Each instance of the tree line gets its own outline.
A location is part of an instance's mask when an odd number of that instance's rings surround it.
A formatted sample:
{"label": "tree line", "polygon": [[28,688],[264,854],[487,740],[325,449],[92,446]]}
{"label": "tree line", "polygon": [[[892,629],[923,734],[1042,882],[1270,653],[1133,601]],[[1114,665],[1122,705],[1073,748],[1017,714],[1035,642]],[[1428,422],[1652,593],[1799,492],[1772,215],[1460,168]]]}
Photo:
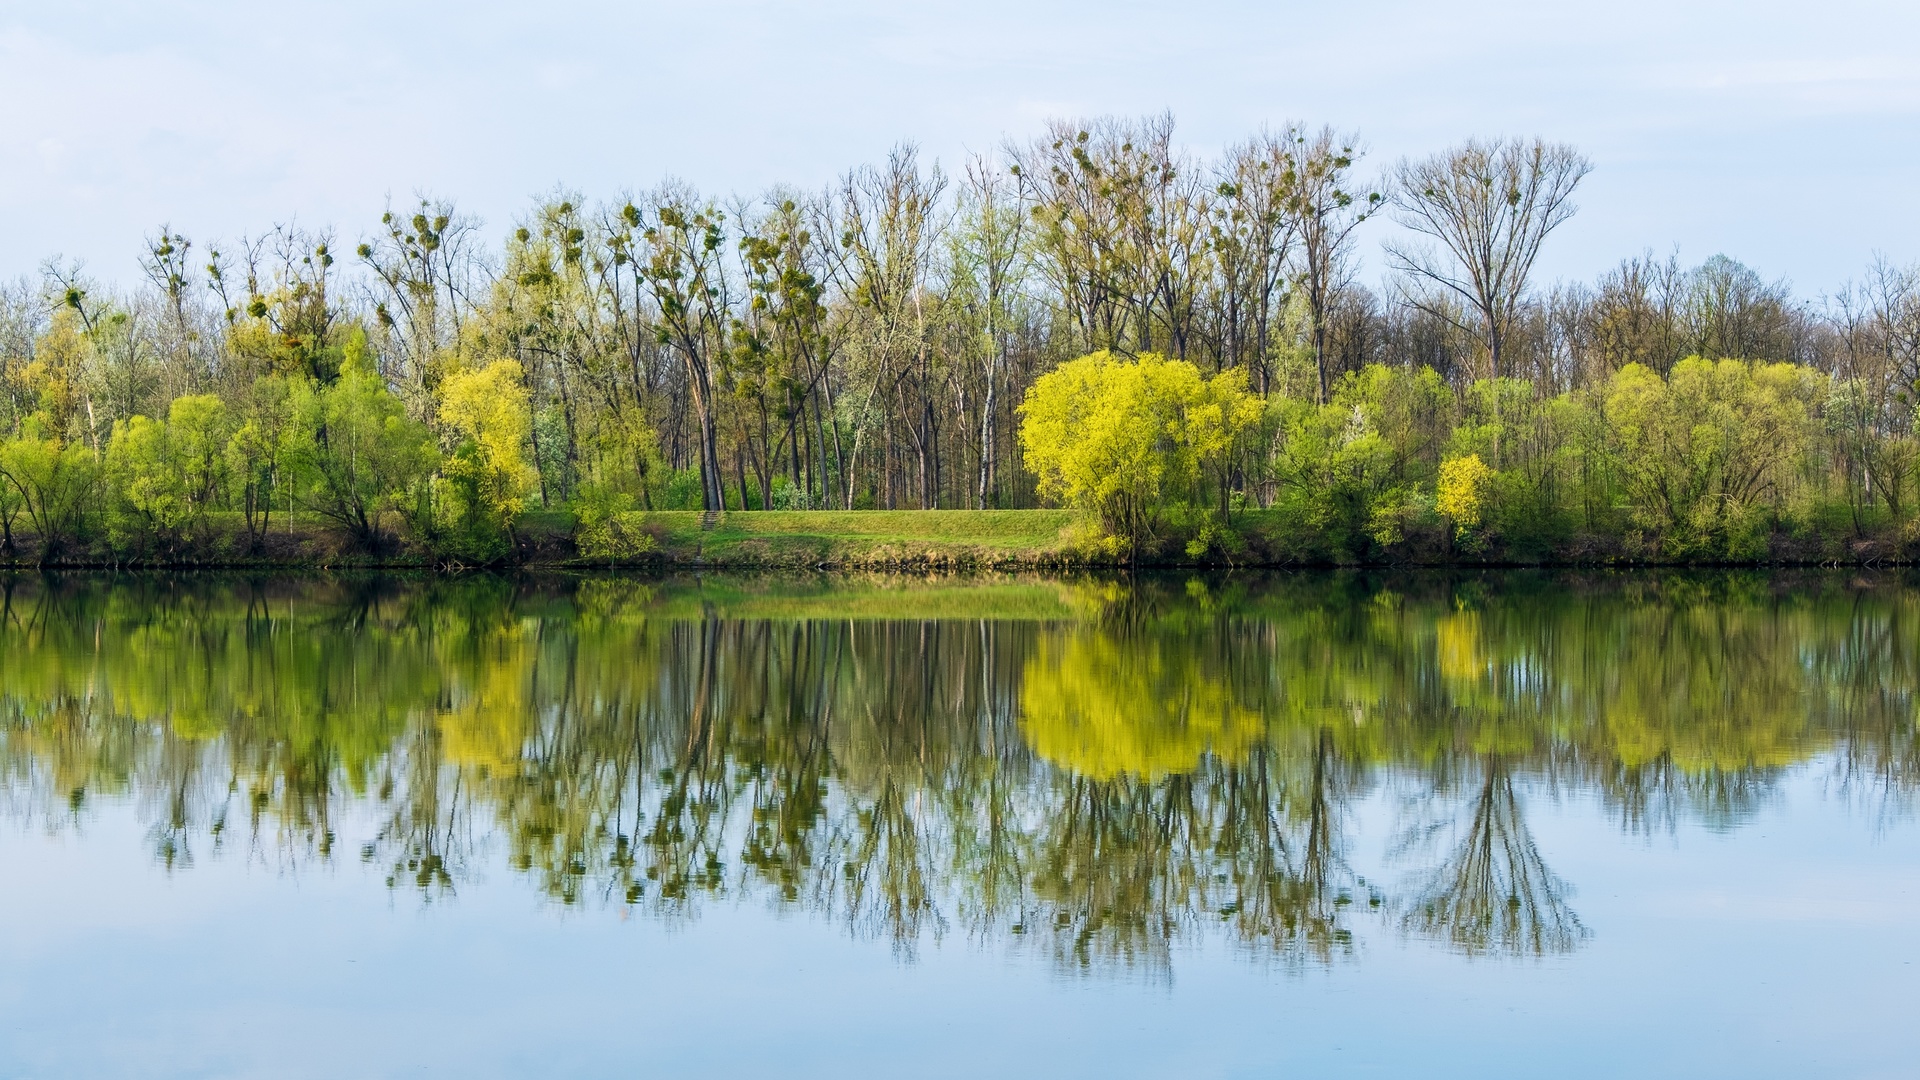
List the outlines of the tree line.
{"label": "tree line", "polygon": [[[1588,283],[1541,285],[1533,268],[1591,166],[1574,148],[1539,140],[1478,140],[1369,172],[1358,138],[1298,123],[1262,132],[1209,158],[1179,148],[1170,117],[1055,124],[948,171],[906,146],[826,187],[720,198],[677,182],[599,202],[566,191],[536,200],[499,244],[450,200],[422,197],[351,237],[289,224],[223,244],[160,229],[143,245],[143,282],[120,289],[62,261],[0,291],[0,545],[14,547],[17,525],[50,551],[104,537],[117,550],[166,553],[201,541],[214,522],[254,546],[279,514],[319,515],[368,549],[408,541],[481,559],[500,556],[527,510],[571,510],[581,549],[615,556],[645,547],[637,514],[660,509],[991,508],[1083,501],[1130,547],[1165,539],[1165,511],[1185,514],[1178,539],[1205,551],[1238,509],[1273,510],[1345,553],[1377,554],[1425,535],[1480,546],[1628,538],[1665,553],[1748,554],[1781,530],[1904,538],[1919,491],[1912,415],[1920,382],[1920,270],[1878,261],[1859,283],[1815,302],[1722,255],[1693,268],[1645,253]],[[1025,431],[1043,378],[1094,354],[1109,356],[1108,378],[1149,355],[1226,400],[1230,422],[1172,436],[1188,457],[1146,454],[1121,495],[1083,496]],[[1360,283],[1359,243],[1390,216],[1382,287]]]}

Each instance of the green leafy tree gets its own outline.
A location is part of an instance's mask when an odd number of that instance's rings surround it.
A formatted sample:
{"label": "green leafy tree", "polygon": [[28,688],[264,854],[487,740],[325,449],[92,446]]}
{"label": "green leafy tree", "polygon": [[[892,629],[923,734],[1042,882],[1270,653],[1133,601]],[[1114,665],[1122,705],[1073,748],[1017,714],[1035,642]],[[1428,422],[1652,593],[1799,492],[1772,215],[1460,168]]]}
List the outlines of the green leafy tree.
{"label": "green leafy tree", "polygon": [[1279,487],[1274,504],[1299,533],[1302,547],[1321,546],[1324,554],[1361,554],[1401,542],[1410,520],[1421,514],[1421,498],[1454,408],[1453,394],[1430,367],[1414,371],[1371,365],[1338,379],[1330,401],[1324,407],[1293,399],[1278,402],[1273,471]]}
{"label": "green leafy tree", "polygon": [[204,394],[179,397],[170,404],[167,423],[170,441],[188,500],[202,512],[214,505],[223,490],[226,473],[225,449],[230,433],[227,406],[217,395]]}
{"label": "green leafy tree", "polygon": [[106,474],[115,500],[110,529],[116,542],[160,543],[170,551],[202,530],[208,512],[224,492],[227,464],[227,406],[215,395],[192,395],[174,400],[165,423],[138,415],[116,423],[106,457]]}
{"label": "green leafy tree", "polygon": [[306,508],[345,529],[356,543],[375,550],[391,535],[382,520],[387,512],[418,513],[424,497],[423,488],[438,462],[433,434],[423,425],[408,418],[405,406],[376,373],[363,335],[349,340],[337,378],[329,385],[310,380],[293,384],[291,437],[287,455],[299,499]]}
{"label": "green leafy tree", "polygon": [[49,432],[45,418],[36,414],[23,424],[21,433],[0,445],[0,482],[12,486],[40,542],[40,559],[43,564],[56,559],[83,536],[100,468],[94,453],[82,443],[65,441]]}
{"label": "green leafy tree", "polygon": [[671,473],[658,449],[656,437],[636,410],[623,410],[607,417],[589,448],[586,481],[577,489],[573,507],[576,516],[575,545],[583,556],[613,560],[632,558],[653,549],[652,537],[644,531],[644,510],[654,508],[654,489],[666,485]]}
{"label": "green leafy tree", "polygon": [[[18,552],[13,528],[24,506],[20,490],[0,474],[0,551],[10,558]],[[4,453],[4,443],[0,443],[0,454]]]}
{"label": "green leafy tree", "polygon": [[1666,379],[1641,365],[1629,364],[1613,376],[1605,401],[1617,469],[1632,503],[1634,520],[1657,535],[1671,554],[1753,556],[1760,552],[1769,513],[1776,516],[1796,483],[1796,467],[1817,434],[1814,418],[1827,392],[1827,382],[1811,369],[1790,365],[1691,357],[1677,363]]}
{"label": "green leafy tree", "polygon": [[116,546],[132,542],[158,542],[170,549],[178,543],[190,519],[192,509],[164,422],[137,415],[115,424],[106,457],[106,476],[116,504],[110,518],[110,535]]}
{"label": "green leafy tree", "polygon": [[224,450],[226,473],[232,486],[232,500],[241,512],[249,549],[257,550],[264,541],[271,522],[276,493],[284,486],[289,441],[293,435],[292,396],[290,384],[285,378],[269,376],[256,381]]}

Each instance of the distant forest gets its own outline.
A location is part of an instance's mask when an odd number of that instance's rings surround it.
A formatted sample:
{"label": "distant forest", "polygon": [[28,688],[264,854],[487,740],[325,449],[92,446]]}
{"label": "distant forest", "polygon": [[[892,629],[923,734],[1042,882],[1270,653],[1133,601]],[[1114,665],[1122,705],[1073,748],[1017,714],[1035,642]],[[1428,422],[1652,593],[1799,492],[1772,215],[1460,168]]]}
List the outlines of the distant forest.
{"label": "distant forest", "polygon": [[[315,513],[373,546],[395,528],[415,542],[487,556],[528,510],[572,510],[597,547],[618,552],[628,516],[658,509],[1018,508],[1068,500],[1024,461],[1021,406],[1040,377],[1088,354],[1184,362],[1206,379],[1228,371],[1258,403],[1203,463],[1148,490],[1167,507],[1276,510],[1341,551],[1379,553],[1435,529],[1471,546],[1626,536],[1666,554],[1752,556],[1783,531],[1909,539],[1920,468],[1913,418],[1920,378],[1920,268],[1875,262],[1852,287],[1811,300],[1723,255],[1690,267],[1652,253],[1632,255],[1591,283],[1540,284],[1534,265],[1591,166],[1576,149],[1540,140],[1470,140],[1426,159],[1368,163],[1355,136],[1297,123],[1260,133],[1209,159],[1179,149],[1170,117],[1051,123],[1042,135],[944,169],[907,146],[819,191],[784,188],[720,198],[675,182],[603,202],[563,191],[533,203],[500,243],[451,200],[427,198],[341,232],[288,225],[225,241],[159,229],[143,242],[144,282],[126,289],[58,260],[0,292],[0,543],[30,532],[47,548],[103,540],[128,551],[191,543],[217,517],[255,537],[276,512]],[[1357,247],[1383,218],[1397,219],[1379,292],[1356,281]]]}

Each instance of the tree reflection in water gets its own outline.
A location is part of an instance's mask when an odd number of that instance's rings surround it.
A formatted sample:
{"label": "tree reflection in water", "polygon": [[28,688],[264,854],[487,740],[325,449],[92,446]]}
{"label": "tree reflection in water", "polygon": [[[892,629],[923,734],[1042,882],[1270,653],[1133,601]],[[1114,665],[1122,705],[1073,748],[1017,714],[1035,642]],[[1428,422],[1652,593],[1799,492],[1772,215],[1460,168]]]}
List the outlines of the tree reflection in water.
{"label": "tree reflection in water", "polygon": [[1544,955],[1571,951],[1589,935],[1566,899],[1570,889],[1546,865],[1527,826],[1505,758],[1494,753],[1483,760],[1481,780],[1470,805],[1467,824],[1444,859],[1426,873],[1423,885],[1408,898],[1403,925],[1413,932],[1446,941],[1467,954]]}
{"label": "tree reflection in water", "polygon": [[[15,579],[0,581],[0,803],[11,818],[51,830],[82,822],[101,799],[131,799],[163,864],[178,869],[226,848],[277,867],[337,859],[340,836],[392,886],[431,899],[459,889],[497,858],[560,903],[615,903],[674,920],[721,901],[803,908],[908,953],[949,933],[1041,950],[1068,968],[1165,967],[1180,944],[1215,937],[1284,963],[1326,964],[1350,953],[1362,926],[1389,925],[1470,953],[1537,955],[1574,950],[1589,935],[1525,821],[1526,789],[1596,794],[1631,831],[1695,820],[1735,828],[1790,767],[1824,761],[1842,790],[1903,806],[1917,772],[1913,718],[1920,595],[1905,578],[1706,576],[1579,577],[1512,574],[1502,578],[1316,576],[1215,581],[535,580]],[[1389,784],[1421,808],[1456,808],[1418,830],[1403,888],[1360,879],[1349,865],[1357,808]]]}

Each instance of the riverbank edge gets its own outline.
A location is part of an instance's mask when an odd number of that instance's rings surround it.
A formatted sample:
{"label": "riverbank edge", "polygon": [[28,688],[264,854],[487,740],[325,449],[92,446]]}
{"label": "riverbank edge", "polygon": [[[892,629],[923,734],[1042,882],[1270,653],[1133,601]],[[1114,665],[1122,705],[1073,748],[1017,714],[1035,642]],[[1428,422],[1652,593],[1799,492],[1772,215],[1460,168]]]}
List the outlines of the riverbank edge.
{"label": "riverbank edge", "polygon": [[1327,550],[1320,538],[1267,511],[1245,511],[1211,534],[1206,550],[1193,555],[1187,547],[1192,530],[1170,529],[1158,547],[1132,558],[1099,543],[1096,531],[1078,513],[1054,510],[914,510],[910,511],[737,511],[715,514],[670,510],[639,515],[637,552],[614,558],[583,556],[575,546],[573,517],[563,513],[530,514],[516,526],[513,549],[502,558],[478,562],[425,550],[397,534],[384,552],[358,550],[345,532],[322,521],[296,519],[250,545],[238,523],[216,522],[199,535],[167,549],[84,544],[53,559],[42,559],[36,536],[15,529],[13,553],[0,552],[0,570],[205,570],[286,572],[363,570],[450,571],[491,568],[554,571],[820,570],[989,571],[1060,571],[1094,569],[1441,569],[1896,566],[1920,565],[1920,545],[1891,536],[1800,537],[1781,533],[1767,538],[1764,555],[1738,559],[1673,557],[1635,538],[1577,536],[1546,544],[1489,546],[1478,552],[1459,552],[1445,535],[1409,535],[1396,546],[1368,555]]}

